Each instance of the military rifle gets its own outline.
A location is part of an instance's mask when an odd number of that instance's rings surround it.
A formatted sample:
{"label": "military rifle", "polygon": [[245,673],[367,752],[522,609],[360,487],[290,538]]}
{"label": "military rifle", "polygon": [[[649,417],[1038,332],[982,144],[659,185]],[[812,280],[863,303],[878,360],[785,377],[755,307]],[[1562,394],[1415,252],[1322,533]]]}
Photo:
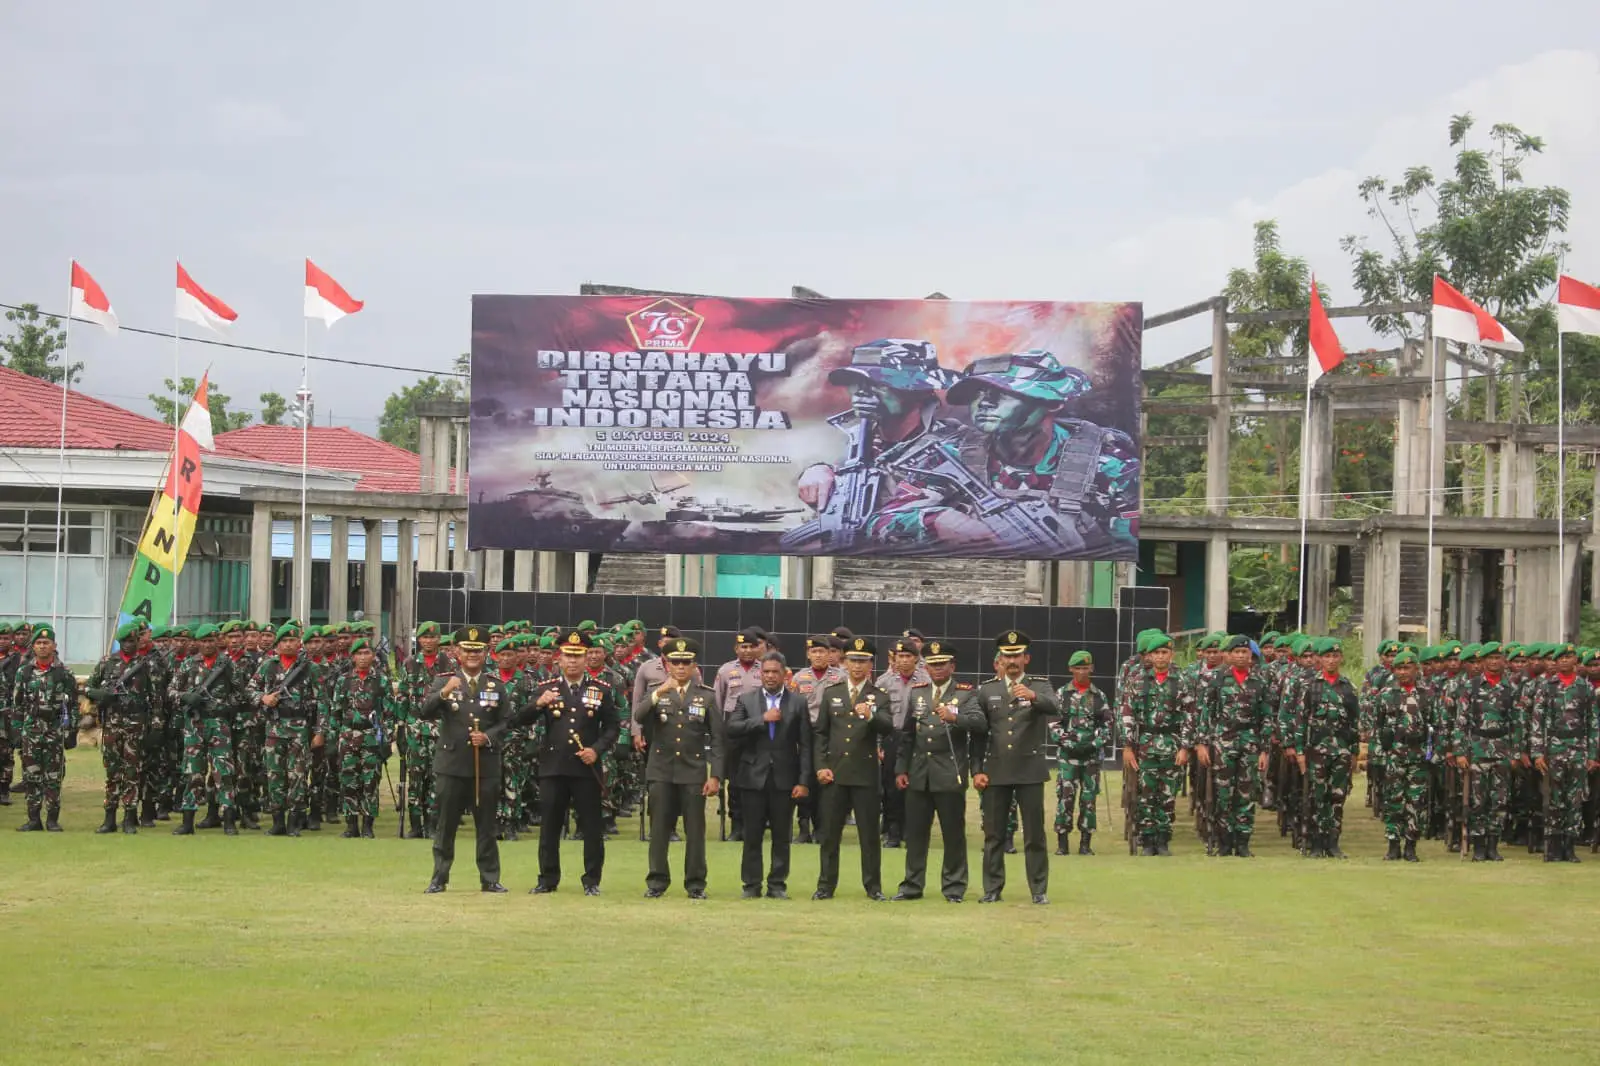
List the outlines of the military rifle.
{"label": "military rifle", "polygon": [[[281,700],[289,694],[289,690],[309,669],[309,660],[302,657],[286,672],[280,678],[278,684],[270,694]],[[281,703],[271,708],[275,717],[281,717]]]}
{"label": "military rifle", "polygon": [[[1472,773],[1469,753],[1467,767],[1461,771],[1460,777],[1462,788],[1461,836],[1461,858],[1465,861],[1470,860],[1469,844],[1470,798],[1470,788]],[[1467,744],[1470,750],[1470,738]]]}
{"label": "military rifle", "polygon": [[[813,518],[780,537],[780,546],[789,549],[812,545],[833,553],[848,552],[861,539],[867,519],[877,508],[887,476],[876,465],[872,444],[876,428],[876,419],[858,416],[847,412],[831,417],[827,420],[848,435],[848,446],[845,461],[836,469],[831,494]],[[853,418],[853,422],[847,429],[840,424]]]}
{"label": "military rifle", "polygon": [[215,698],[211,696],[210,689],[232,661],[219,654],[217,663],[200,683],[180,701],[190,713],[192,718],[204,717],[199,713],[198,708],[215,703]]}
{"label": "military rifle", "polygon": [[917,478],[945,491],[949,504],[983,522],[992,531],[998,543],[1029,557],[1061,554],[1063,548],[1083,548],[1083,541],[1076,529],[1047,507],[1036,509],[1023,502],[999,495],[984,479],[977,476],[964,464],[954,441],[928,434],[895,460],[897,467],[913,472]]}

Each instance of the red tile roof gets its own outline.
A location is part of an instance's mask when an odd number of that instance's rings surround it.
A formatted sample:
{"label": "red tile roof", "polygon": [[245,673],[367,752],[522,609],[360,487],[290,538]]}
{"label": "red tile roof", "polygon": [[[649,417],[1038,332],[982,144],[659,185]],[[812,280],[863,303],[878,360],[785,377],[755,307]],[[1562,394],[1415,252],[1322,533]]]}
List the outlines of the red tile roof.
{"label": "red tile roof", "polygon": [[[359,475],[356,491],[389,492],[421,492],[420,458],[417,454],[360,433],[347,427],[312,426],[306,444],[308,465],[313,468]],[[256,424],[217,435],[216,440],[218,454],[295,466],[301,463],[301,432],[297,426]]]}
{"label": "red tile roof", "polygon": [[[166,452],[171,448],[174,430],[169,425],[73,390],[68,390],[66,446],[77,449],[119,449]],[[60,442],[62,387],[5,367],[0,367],[0,447],[24,448],[57,447]]]}

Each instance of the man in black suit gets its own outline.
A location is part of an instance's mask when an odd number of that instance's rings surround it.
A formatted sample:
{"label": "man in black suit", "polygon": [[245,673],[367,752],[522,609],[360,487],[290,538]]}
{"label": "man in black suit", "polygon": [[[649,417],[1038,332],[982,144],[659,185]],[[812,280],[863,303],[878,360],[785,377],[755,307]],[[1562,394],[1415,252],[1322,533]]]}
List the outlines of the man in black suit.
{"label": "man in black suit", "polygon": [[586,654],[593,641],[588,633],[574,630],[560,639],[560,674],[535,686],[528,706],[519,712],[516,725],[525,727],[542,719],[546,730],[537,756],[540,808],[539,878],[531,894],[554,893],[560,882],[560,841],[570,805],[583,836],[584,872],[581,879],[586,895],[598,896],[604,861],[605,836],[602,803],[604,784],[599,757],[616,742],[619,732],[618,696],[608,683],[588,675]]}
{"label": "man in black suit", "polygon": [[762,842],[764,830],[770,826],[772,836],[771,867],[767,879],[767,896],[786,900],[786,882],[789,869],[794,802],[806,798],[812,773],[811,727],[806,699],[786,686],[787,668],[783,655],[771,651],[760,660],[760,689],[743,692],[731,710],[726,732],[736,754],[734,786],[739,791],[744,815],[744,832],[742,865],[743,899],[760,898],[762,879]]}
{"label": "man in black suit", "polygon": [[823,690],[813,736],[813,757],[818,781],[824,786],[822,802],[823,831],[818,885],[812,899],[831,899],[838,883],[840,847],[846,820],[853,812],[858,832],[862,882],[869,900],[886,900],[881,890],[881,857],[878,819],[880,779],[877,739],[893,729],[889,698],[871,681],[875,647],[867,637],[852,637],[844,651],[845,679]]}
{"label": "man in black suit", "polygon": [[426,893],[443,892],[448,883],[455,850],[455,838],[464,812],[471,806],[476,830],[476,860],[483,892],[506,893],[501,882],[495,811],[501,788],[501,762],[503,743],[511,715],[510,692],[495,674],[484,671],[488,628],[468,625],[456,633],[457,670],[435,680],[419,712],[422,719],[440,722],[433,763],[438,820],[433,843],[434,871]]}

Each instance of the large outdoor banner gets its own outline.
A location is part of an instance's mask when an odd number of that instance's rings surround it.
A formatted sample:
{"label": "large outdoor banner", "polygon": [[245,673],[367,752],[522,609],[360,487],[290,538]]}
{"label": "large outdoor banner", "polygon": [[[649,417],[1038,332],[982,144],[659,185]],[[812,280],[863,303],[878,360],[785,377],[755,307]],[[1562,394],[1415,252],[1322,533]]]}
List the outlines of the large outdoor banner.
{"label": "large outdoor banner", "polygon": [[614,296],[476,296],[473,305],[469,541],[472,548],[692,553],[1135,559],[1141,484],[1138,436],[1142,307],[1136,303],[960,302],[937,300],[805,300]]}

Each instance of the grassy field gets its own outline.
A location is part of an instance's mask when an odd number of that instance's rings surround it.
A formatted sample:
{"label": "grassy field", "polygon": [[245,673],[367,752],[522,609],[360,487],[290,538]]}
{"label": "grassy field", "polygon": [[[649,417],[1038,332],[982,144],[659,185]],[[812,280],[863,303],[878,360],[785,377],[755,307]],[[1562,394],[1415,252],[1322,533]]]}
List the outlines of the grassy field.
{"label": "grassy field", "polygon": [[[328,831],[293,840],[208,832],[184,841],[161,829],[97,838],[99,754],[90,748],[71,754],[65,834],[14,834],[21,807],[5,808],[0,841],[0,927],[6,964],[0,982],[0,1042],[12,1062],[796,1062],[1038,1062],[1055,1059],[1185,1061],[1591,1060],[1600,1055],[1595,1019],[1600,863],[1545,865],[1517,850],[1503,865],[1470,865],[1427,843],[1422,865],[1384,864],[1378,823],[1355,807],[1345,839],[1351,862],[1302,861],[1273,831],[1258,837],[1257,860],[1207,859],[1189,831],[1181,834],[1172,860],[1130,860],[1117,833],[1105,831],[1097,858],[1052,858],[1051,907],[1030,906],[1016,856],[1005,904],[924,902],[874,905],[860,895],[848,839],[839,898],[811,903],[817,849],[797,846],[791,902],[738,900],[738,844],[711,843],[710,901],[642,900],[645,848],[630,834],[610,843],[602,898],[588,899],[577,888],[578,842],[566,844],[566,881],[557,895],[531,898],[536,842],[502,847],[507,896],[477,893],[468,832],[449,893],[422,896],[430,867],[427,843],[384,838],[349,842]],[[885,886],[892,894],[904,852],[885,851]]]}

